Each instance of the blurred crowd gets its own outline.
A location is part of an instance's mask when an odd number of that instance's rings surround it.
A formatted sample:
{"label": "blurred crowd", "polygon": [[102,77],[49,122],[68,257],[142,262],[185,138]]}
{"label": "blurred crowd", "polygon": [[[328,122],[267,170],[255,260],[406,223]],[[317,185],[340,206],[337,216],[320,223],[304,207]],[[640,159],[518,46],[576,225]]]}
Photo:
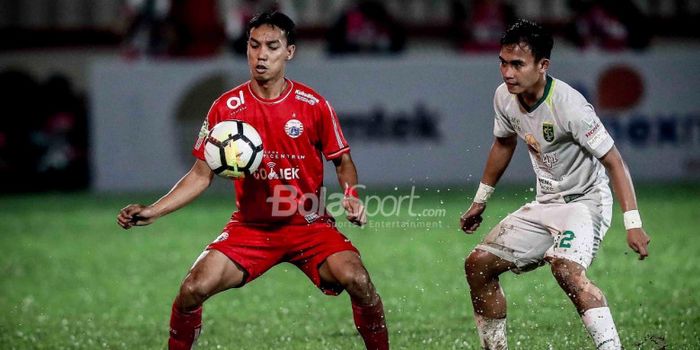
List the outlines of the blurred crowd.
{"label": "blurred crowd", "polygon": [[[293,19],[297,18],[296,8],[288,1],[254,0],[127,0],[126,17],[129,24],[125,36],[124,51],[127,56],[137,56],[204,57],[214,55],[226,50],[237,55],[245,55],[245,26],[255,13],[269,9],[276,9],[286,13]],[[567,6],[574,17],[561,28],[552,28],[581,49],[598,48],[605,50],[617,50],[626,48],[643,49],[649,45],[651,34],[644,16],[632,0],[567,0]],[[407,46],[414,33],[389,10],[384,2],[377,0],[352,0],[332,19],[324,30],[326,52],[331,55],[360,53],[379,54],[394,54],[402,52]],[[499,0],[450,0],[450,22],[442,26],[445,37],[449,38],[456,50],[465,52],[498,50],[501,32],[518,17],[511,1]]]}
{"label": "blurred crowd", "polygon": [[579,47],[584,48],[597,47],[608,50],[618,50],[630,48],[639,50],[644,49],[650,44],[651,36],[651,27],[647,22],[643,14],[631,0],[569,0],[569,6],[576,15],[566,30],[566,37]]}
{"label": "blurred crowd", "polygon": [[85,100],[81,95],[75,92],[69,79],[61,75],[54,75],[43,81],[38,81],[25,72],[14,70],[0,71],[0,96],[3,96],[3,112],[0,127],[0,193],[29,192],[51,190],[73,190],[86,188],[89,182],[87,122]]}
{"label": "blurred crowd", "polygon": [[[126,8],[126,17],[128,24],[124,42],[124,53],[129,57],[144,55],[159,57],[204,57],[218,54],[223,48],[236,55],[245,55],[247,42],[245,30],[247,24],[256,13],[272,9],[283,12],[293,19],[297,19],[295,8],[287,1],[242,0],[128,0]],[[396,45],[390,46],[387,27],[391,24],[383,22],[389,20],[387,11],[379,1],[362,1],[345,11],[329,31],[329,52],[335,53],[356,51],[379,51],[389,46],[396,51],[402,48]]]}

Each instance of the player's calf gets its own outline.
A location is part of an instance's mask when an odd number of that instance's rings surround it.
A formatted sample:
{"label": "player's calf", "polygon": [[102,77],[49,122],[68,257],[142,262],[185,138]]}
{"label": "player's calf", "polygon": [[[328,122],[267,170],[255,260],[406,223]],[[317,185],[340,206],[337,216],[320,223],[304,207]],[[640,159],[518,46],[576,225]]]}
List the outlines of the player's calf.
{"label": "player's calf", "polygon": [[389,348],[388,339],[388,333],[382,301],[371,281],[369,274],[363,266],[354,264],[348,266],[336,275],[339,282],[348,293],[351,299],[354,320],[356,328],[362,337],[368,350],[383,350]]}
{"label": "player's calf", "polygon": [[591,281],[587,278],[585,268],[579,264],[562,258],[553,258],[550,262],[552,273],[560,286],[573,302],[579,314],[583,314],[588,309],[603,307],[607,306],[605,298],[601,290]]}
{"label": "player's calf", "polygon": [[244,273],[226,256],[222,253],[214,250],[207,250],[199,257],[183,282],[173,304],[170,322],[170,336],[168,342],[170,350],[191,349],[200,333],[202,328],[202,305],[206,299],[219,292],[239,285],[244,277]]}
{"label": "player's calf", "polygon": [[506,300],[499,283],[498,276],[513,267],[513,264],[500,258],[493,254],[476,248],[470,254],[465,261],[465,274],[470,287],[470,291],[476,324],[482,348],[492,350],[500,350],[507,349],[506,322]]}
{"label": "player's calf", "polygon": [[185,312],[180,310],[180,309],[174,302],[172,309],[170,323],[170,327],[168,343],[168,348],[171,350],[188,350],[192,348],[196,341],[201,331],[202,325],[202,308],[201,306],[193,310]]}
{"label": "player's calf", "polygon": [[595,343],[596,349],[603,350],[612,350],[621,349],[621,343],[610,310],[607,306],[605,298],[601,290],[587,278],[585,269],[577,263],[561,258],[555,258],[550,260],[552,272],[560,286],[565,291],[576,307],[587,330]]}
{"label": "player's calf", "polygon": [[357,304],[353,301],[352,305],[353,317],[356,327],[364,342],[367,350],[389,350],[388,332],[383,308],[383,304],[379,295],[376,295],[377,302],[372,305],[365,305]]}
{"label": "player's calf", "polygon": [[168,345],[170,350],[190,350],[196,342],[202,328],[202,304],[209,297],[209,292],[205,285],[189,275],[181,285],[180,291],[173,304],[171,313],[170,326]]}
{"label": "player's calf", "polygon": [[506,309],[505,298],[499,284],[498,276],[512,267],[512,263],[506,261],[489,252],[477,249],[470,253],[465,262],[465,273],[470,289],[471,298],[475,313],[491,318],[506,318]]}
{"label": "player's calf", "polygon": [[380,297],[377,293],[368,273],[357,254],[353,252],[339,252],[329,257],[319,272],[325,282],[339,284],[349,293],[352,304],[353,316],[356,328],[362,337],[367,350],[382,350],[389,349],[388,334],[382,302]]}

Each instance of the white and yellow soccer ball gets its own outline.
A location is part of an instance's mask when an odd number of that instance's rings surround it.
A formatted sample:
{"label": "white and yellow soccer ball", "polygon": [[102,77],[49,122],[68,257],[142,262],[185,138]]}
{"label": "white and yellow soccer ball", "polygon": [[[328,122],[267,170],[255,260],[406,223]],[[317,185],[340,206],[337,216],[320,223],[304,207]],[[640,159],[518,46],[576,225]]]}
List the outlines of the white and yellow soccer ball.
{"label": "white and yellow soccer ball", "polygon": [[204,154],[207,163],[214,173],[222,177],[229,178],[242,178],[254,172],[259,166],[263,157],[263,147],[261,137],[254,127],[247,123],[239,120],[221,121],[213,127],[208,134],[205,144]]}

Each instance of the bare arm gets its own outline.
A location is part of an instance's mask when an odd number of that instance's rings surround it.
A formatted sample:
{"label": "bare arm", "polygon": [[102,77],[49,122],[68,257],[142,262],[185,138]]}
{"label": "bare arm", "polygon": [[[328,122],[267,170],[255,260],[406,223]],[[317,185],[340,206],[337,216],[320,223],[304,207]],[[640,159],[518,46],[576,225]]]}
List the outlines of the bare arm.
{"label": "bare arm", "polygon": [[[600,160],[609,174],[611,179],[614,192],[623,212],[633,210],[637,210],[637,203],[632,180],[627,167],[617,149],[614,145]],[[650,239],[642,227],[627,230],[627,239],[629,247],[639,254],[641,260],[648,256],[648,251],[647,247]]]}
{"label": "bare arm", "polygon": [[[517,145],[517,136],[514,135],[506,138],[495,138],[494,142],[489,153],[484,172],[481,181],[484,184],[494,187],[498,182],[505,171],[511,160]],[[467,233],[473,233],[479,226],[483,219],[482,215],[486,207],[485,203],[479,203],[473,202],[470,207],[461,217],[461,229]]]}
{"label": "bare arm", "polygon": [[174,187],[169,192],[154,203],[148,206],[137,204],[131,204],[122,209],[119,214],[117,220],[119,225],[124,229],[128,229],[134,226],[141,226],[150,224],[158,218],[166,215],[188,204],[196,198],[207,189],[211,182],[213,175],[212,171],[204,161],[198,159],[188,173],[180,179]]}
{"label": "bare arm", "polygon": [[338,180],[341,187],[345,192],[345,197],[342,204],[348,213],[347,218],[349,221],[359,226],[364,225],[367,221],[366,212],[362,203],[357,196],[357,186],[358,184],[356,168],[349,153],[345,153],[333,160],[336,170]]}
{"label": "bare arm", "polygon": [[489,154],[484,172],[481,181],[483,183],[491,186],[495,186],[505,171],[511,160],[517,145],[517,136],[513,136],[506,138],[495,138]]}

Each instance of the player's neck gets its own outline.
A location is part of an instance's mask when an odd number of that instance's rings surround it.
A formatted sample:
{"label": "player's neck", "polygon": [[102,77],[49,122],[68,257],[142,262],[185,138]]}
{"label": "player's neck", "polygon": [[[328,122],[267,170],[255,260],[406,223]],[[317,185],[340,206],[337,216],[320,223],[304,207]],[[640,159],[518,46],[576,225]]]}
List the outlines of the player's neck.
{"label": "player's neck", "polygon": [[277,79],[265,81],[263,82],[255,80],[252,80],[252,87],[255,94],[264,99],[275,99],[279,97],[284,92],[287,87],[287,81],[283,76]]}
{"label": "player's neck", "polygon": [[547,82],[546,74],[542,74],[536,83],[529,89],[520,93],[521,100],[529,106],[536,104],[544,95]]}

